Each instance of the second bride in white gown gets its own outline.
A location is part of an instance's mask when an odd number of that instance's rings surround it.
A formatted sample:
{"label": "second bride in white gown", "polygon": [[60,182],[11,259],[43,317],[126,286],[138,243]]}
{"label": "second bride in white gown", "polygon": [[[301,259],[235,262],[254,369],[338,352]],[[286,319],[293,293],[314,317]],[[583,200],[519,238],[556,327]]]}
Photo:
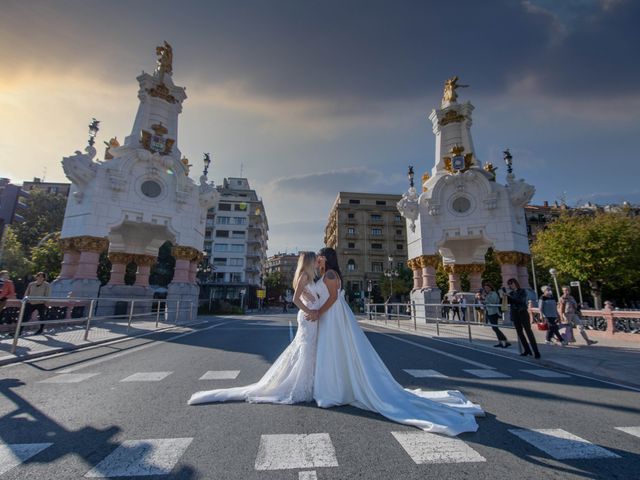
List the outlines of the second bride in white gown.
{"label": "second bride in white gown", "polygon": [[319,295],[329,297],[318,312],[313,312],[309,317],[318,320],[319,327],[314,387],[314,398],[319,406],[324,408],[347,404],[378,413],[396,422],[417,427],[426,431],[454,436],[464,432],[474,432],[479,428],[473,416],[485,414],[480,406],[470,402],[458,390],[437,391],[407,390],[397,383],[370,343],[360,327],[344,297],[335,249],[325,248],[318,253],[318,262],[321,272],[326,270],[326,274],[317,283]]}
{"label": "second bride in white gown", "polygon": [[258,382],[246,386],[197,392],[193,394],[188,403],[192,405],[211,402],[242,401],[257,403],[274,403],[289,404],[313,401],[313,391],[316,351],[317,322],[305,321],[304,314],[320,308],[328,297],[328,293],[317,291],[320,282],[314,284],[316,258],[314,252],[300,253],[293,283],[295,292],[293,301],[300,308],[297,319],[298,327],[296,335],[290,344]]}

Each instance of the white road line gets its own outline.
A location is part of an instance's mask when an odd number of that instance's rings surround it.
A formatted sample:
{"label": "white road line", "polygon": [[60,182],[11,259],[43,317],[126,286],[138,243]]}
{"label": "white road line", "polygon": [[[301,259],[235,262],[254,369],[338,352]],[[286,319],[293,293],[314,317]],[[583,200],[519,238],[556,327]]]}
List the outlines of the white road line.
{"label": "white road line", "polygon": [[620,458],[618,455],[588,441],[561,429],[509,429],[508,431],[557,460],[576,459],[611,458]]}
{"label": "white road line", "polygon": [[62,374],[58,375],[36,382],[37,383],[78,383],[83,381],[89,378],[99,375],[99,373],[88,373],[84,374]]}
{"label": "white road line", "polygon": [[0,444],[0,475],[23,463],[29,459],[54,444],[51,443],[33,443],[31,444]]}
{"label": "white road line", "polygon": [[465,369],[464,371],[470,374],[479,378],[511,378],[510,376],[502,373],[495,370],[479,369]]}
{"label": "white road line", "polygon": [[298,475],[298,480],[317,480],[317,476],[316,471],[300,471]]}
{"label": "white road line", "polygon": [[193,440],[192,438],[174,438],[166,439],[127,440],[91,470],[85,474],[85,477],[95,478],[133,476],[168,475]]}
{"label": "white road line", "polygon": [[122,382],[147,382],[160,381],[172,374],[174,372],[137,372],[119,381]]}
{"label": "white road line", "polygon": [[539,377],[546,378],[570,378],[570,375],[565,374],[551,370],[543,369],[523,369],[522,372],[528,373]]}
{"label": "white road line", "polygon": [[633,427],[615,427],[615,429],[626,433],[640,438],[640,426],[637,426]]}
{"label": "white road line", "polygon": [[402,369],[410,375],[416,378],[449,378],[449,377],[435,370],[425,369],[426,370],[416,369]]}
{"label": "white road line", "polygon": [[229,321],[216,324],[206,328],[194,330],[184,333],[165,339],[161,342],[157,341],[151,341],[148,343],[122,352],[116,353],[97,359],[88,361],[80,365],[60,370],[60,373],[68,373],[111,360],[126,355],[154,346],[163,345],[174,340],[196,333],[200,333],[205,331],[225,325],[233,322]]}
{"label": "white road line", "polygon": [[238,370],[233,370],[229,371],[208,371],[198,379],[201,380],[213,380],[232,379],[236,379],[241,371]]}
{"label": "white road line", "polygon": [[466,358],[462,357],[430,347],[428,347],[419,343],[408,340],[389,334],[378,332],[382,335],[414,346],[435,353],[452,358],[465,363],[484,369],[494,369],[495,367],[478,362],[473,361]]}
{"label": "white road line", "polygon": [[486,459],[460,439],[424,432],[415,432],[399,431],[401,432],[390,432],[416,464],[433,464],[452,463],[485,462]]}
{"label": "white road line", "polygon": [[315,434],[286,434],[262,435],[255,463],[255,470],[273,470],[306,468],[329,467],[338,466],[334,448],[328,433],[317,433]]}

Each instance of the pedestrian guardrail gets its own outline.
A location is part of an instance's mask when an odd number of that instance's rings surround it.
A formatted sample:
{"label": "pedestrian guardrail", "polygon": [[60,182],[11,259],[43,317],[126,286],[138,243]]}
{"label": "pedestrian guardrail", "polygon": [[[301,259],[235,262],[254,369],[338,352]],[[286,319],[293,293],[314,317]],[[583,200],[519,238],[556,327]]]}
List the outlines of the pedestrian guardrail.
{"label": "pedestrian guardrail", "polygon": [[[52,328],[56,326],[85,325],[84,340],[88,342],[91,329],[107,322],[126,322],[126,330],[127,334],[136,321],[155,321],[155,329],[161,323],[178,324],[182,319],[194,320],[194,309],[198,307],[191,301],[155,299],[138,299],[114,297],[84,298],[67,298],[37,297],[33,296],[17,300],[8,301],[5,310],[18,306],[17,317],[14,322],[3,325],[4,329],[15,327],[14,336],[10,352],[14,354],[17,348],[22,331],[34,327]],[[30,313],[31,318],[36,311],[35,305],[43,303],[46,305],[49,318],[34,320],[26,317],[26,312]]]}

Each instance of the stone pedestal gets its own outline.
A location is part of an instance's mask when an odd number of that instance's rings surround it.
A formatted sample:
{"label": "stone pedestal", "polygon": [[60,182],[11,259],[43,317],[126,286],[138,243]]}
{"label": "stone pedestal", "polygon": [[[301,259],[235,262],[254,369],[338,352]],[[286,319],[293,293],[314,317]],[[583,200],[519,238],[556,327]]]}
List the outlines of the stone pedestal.
{"label": "stone pedestal", "polygon": [[145,287],[149,287],[149,278],[151,266],[157,262],[157,257],[150,255],[135,255],[133,259],[137,266],[136,279],[135,285]]}
{"label": "stone pedestal", "polygon": [[[191,316],[189,309],[189,305],[193,305],[193,313],[194,319],[197,312],[199,293],[199,288],[195,281],[190,281],[191,264],[198,261],[201,257],[201,252],[195,248],[183,246],[175,246],[172,250],[172,254],[176,260],[174,275],[172,282],[168,286],[167,300],[170,311],[169,316],[169,321],[176,321],[181,322],[189,320]],[[176,315],[178,301],[180,301],[180,312]]]}
{"label": "stone pedestal", "polygon": [[112,264],[110,279],[107,285],[125,285],[124,279],[126,271],[126,265],[131,262],[131,255],[126,253],[120,252],[109,252],[109,259]]}
{"label": "stone pedestal", "polygon": [[431,322],[436,320],[435,319],[440,315],[441,309],[439,305],[441,304],[441,292],[439,288],[435,287],[435,288],[417,290],[412,292],[410,296],[412,304],[412,317],[415,316],[415,320],[417,324],[424,324],[426,319]]}
{"label": "stone pedestal", "polygon": [[137,300],[140,302],[134,304],[134,308],[133,313],[137,315],[145,313],[151,314],[152,306],[153,290],[147,286],[135,285],[121,285],[108,284],[101,288],[100,293],[100,298],[97,303],[96,315],[105,316],[115,315],[120,308],[126,309],[121,314],[128,315],[130,307],[130,300]]}
{"label": "stone pedestal", "polygon": [[412,270],[413,276],[413,286],[412,291],[420,289],[422,285],[422,272],[419,263],[418,259],[411,259],[407,262],[407,266]]}
{"label": "stone pedestal", "polygon": [[422,289],[430,289],[437,288],[436,279],[436,269],[441,260],[438,255],[423,255],[419,257],[419,264],[421,268],[422,278]]}

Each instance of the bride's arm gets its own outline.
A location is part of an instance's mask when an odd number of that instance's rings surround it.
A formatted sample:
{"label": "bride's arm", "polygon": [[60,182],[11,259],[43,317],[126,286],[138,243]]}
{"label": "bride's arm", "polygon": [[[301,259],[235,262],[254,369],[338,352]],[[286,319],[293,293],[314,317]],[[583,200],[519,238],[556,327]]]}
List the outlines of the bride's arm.
{"label": "bride's arm", "polygon": [[318,311],[318,316],[320,316],[326,312],[335,302],[337,300],[340,283],[339,277],[335,271],[330,270],[325,273],[324,278],[324,282],[329,292],[329,297],[325,303],[321,307]]}
{"label": "bride's arm", "polygon": [[306,274],[303,274],[300,278],[294,293],[293,302],[298,308],[307,314],[311,314],[311,310],[308,309],[304,304],[301,299],[304,289],[309,282],[309,280]]}

